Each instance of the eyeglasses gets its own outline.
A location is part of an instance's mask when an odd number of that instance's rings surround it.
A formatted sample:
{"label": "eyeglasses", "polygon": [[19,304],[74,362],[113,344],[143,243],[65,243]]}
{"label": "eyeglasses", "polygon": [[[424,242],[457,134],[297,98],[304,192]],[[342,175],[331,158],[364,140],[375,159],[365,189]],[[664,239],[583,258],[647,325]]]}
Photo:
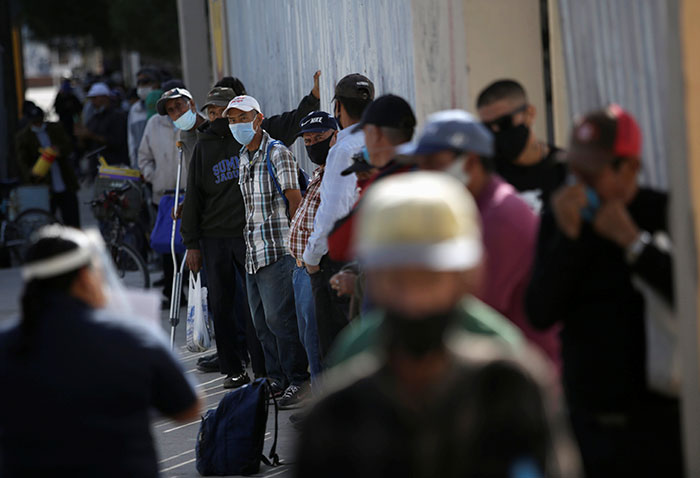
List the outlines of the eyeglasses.
{"label": "eyeglasses", "polygon": [[504,131],[509,129],[513,127],[513,117],[517,114],[526,111],[528,107],[528,103],[525,103],[509,113],[490,121],[484,122],[483,123],[485,126],[495,133],[500,131]]}

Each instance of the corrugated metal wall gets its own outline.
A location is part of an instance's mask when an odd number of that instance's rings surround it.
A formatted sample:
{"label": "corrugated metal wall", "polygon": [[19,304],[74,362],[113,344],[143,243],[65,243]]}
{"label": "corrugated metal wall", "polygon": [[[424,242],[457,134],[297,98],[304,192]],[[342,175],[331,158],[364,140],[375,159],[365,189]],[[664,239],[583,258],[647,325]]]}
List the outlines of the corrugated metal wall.
{"label": "corrugated metal wall", "polygon": [[[350,2],[342,0],[229,0],[226,4],[227,25],[232,74],[242,79],[249,94],[259,99],[264,114],[272,115],[294,108],[303,95],[308,94],[312,86],[312,77],[315,70],[321,69],[321,108],[332,113],[331,101],[335,82],[347,73],[361,72],[374,81],[377,95],[390,92],[403,96],[413,105],[415,100],[411,7],[410,0],[361,0]],[[299,140],[293,150],[305,170],[312,170]]]}
{"label": "corrugated metal wall", "polygon": [[572,115],[577,116],[611,102],[617,102],[636,116],[644,133],[642,180],[645,184],[662,189],[668,188],[667,169],[667,150],[664,131],[667,116],[667,67],[665,63],[667,47],[667,2],[660,0],[560,0],[561,27],[567,73],[569,101]]}

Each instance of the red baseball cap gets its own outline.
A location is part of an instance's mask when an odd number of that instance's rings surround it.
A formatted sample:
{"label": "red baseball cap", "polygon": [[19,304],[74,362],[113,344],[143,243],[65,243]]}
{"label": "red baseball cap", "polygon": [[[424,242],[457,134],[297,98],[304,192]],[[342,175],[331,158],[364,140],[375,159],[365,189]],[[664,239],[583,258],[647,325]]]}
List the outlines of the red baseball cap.
{"label": "red baseball cap", "polygon": [[604,109],[590,112],[577,122],[572,131],[569,150],[566,156],[568,161],[578,167],[591,167],[595,168],[618,157],[638,156],[641,154],[642,140],[641,131],[635,118],[617,104],[611,104]]}

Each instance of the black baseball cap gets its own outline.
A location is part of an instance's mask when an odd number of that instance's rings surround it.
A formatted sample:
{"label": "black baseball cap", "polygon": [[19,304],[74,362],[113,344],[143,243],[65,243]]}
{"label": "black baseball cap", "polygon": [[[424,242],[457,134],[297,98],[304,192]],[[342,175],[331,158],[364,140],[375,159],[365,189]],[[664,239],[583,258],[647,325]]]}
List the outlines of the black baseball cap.
{"label": "black baseball cap", "polygon": [[401,97],[391,94],[387,94],[378,98],[368,105],[364,112],[360,121],[354,128],[353,131],[361,129],[368,124],[383,127],[388,127],[400,129],[409,128],[415,128],[416,124],[416,118],[410,105]]}
{"label": "black baseball cap", "polygon": [[360,151],[351,157],[353,163],[349,167],[345,169],[341,172],[341,176],[346,176],[354,173],[363,172],[367,172],[376,168],[372,165],[366,160],[362,151]]}
{"label": "black baseball cap", "polygon": [[350,98],[366,100],[372,100],[374,97],[374,84],[365,76],[358,73],[355,73],[344,76],[336,85],[333,100],[339,97],[346,98]]}
{"label": "black baseball cap", "polygon": [[237,96],[235,92],[232,88],[224,87],[215,87],[208,93],[205,104],[202,106],[201,111],[205,110],[207,106],[216,106],[227,107],[230,101]]}
{"label": "black baseball cap", "polygon": [[33,104],[26,110],[25,115],[27,119],[32,120],[43,119],[44,117],[44,111],[39,107],[34,104]]}
{"label": "black baseball cap", "polygon": [[300,129],[296,136],[300,136],[305,133],[314,132],[322,132],[330,130],[337,130],[338,128],[337,121],[329,113],[322,111],[313,111],[303,118],[300,122]]}

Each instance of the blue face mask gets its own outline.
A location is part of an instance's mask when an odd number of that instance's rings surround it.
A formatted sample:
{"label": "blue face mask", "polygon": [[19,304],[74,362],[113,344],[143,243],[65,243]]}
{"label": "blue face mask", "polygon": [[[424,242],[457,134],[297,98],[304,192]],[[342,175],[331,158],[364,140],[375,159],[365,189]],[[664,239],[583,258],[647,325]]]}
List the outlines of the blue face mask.
{"label": "blue face mask", "polygon": [[362,154],[363,160],[369,164],[371,164],[370,162],[370,158],[368,150],[366,146],[362,146],[361,152]]}
{"label": "blue face mask", "polygon": [[196,122],[196,114],[189,108],[185,113],[181,115],[178,119],[173,122],[175,126],[181,130],[185,131],[189,131],[195,126]]}
{"label": "blue face mask", "polygon": [[593,221],[597,212],[601,205],[601,202],[599,197],[595,190],[587,186],[585,189],[587,200],[587,204],[581,211],[581,216],[585,221],[589,222]]}
{"label": "blue face mask", "polygon": [[253,121],[246,123],[242,123],[228,124],[232,134],[237,142],[244,146],[248,145],[253,139],[255,137],[256,131],[253,126]]}

